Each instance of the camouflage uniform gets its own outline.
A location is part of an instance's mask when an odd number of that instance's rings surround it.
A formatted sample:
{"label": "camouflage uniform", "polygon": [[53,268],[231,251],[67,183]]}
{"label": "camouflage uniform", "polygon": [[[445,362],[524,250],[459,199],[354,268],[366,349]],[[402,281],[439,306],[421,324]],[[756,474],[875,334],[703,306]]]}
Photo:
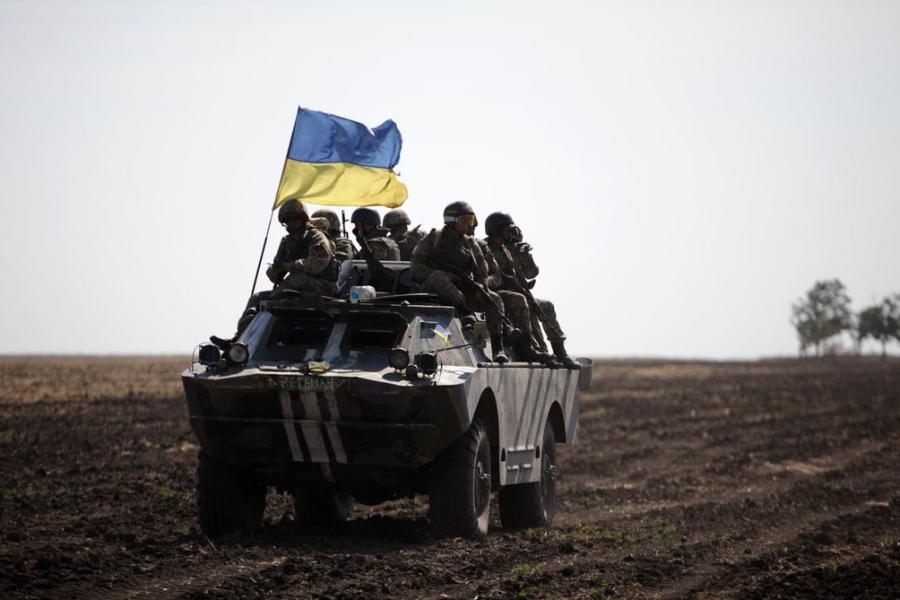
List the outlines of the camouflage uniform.
{"label": "camouflage uniform", "polygon": [[[543,351],[547,351],[547,345],[541,330],[541,323],[546,334],[547,339],[552,344],[564,342],[566,337],[558,322],[554,305],[550,300],[534,298],[536,302],[543,312],[546,319],[542,322],[536,311],[532,311],[531,317],[533,337],[539,348]],[[507,255],[512,258],[512,262],[507,261],[501,268],[508,272],[513,270],[509,268],[510,264],[519,275],[523,285],[538,276],[539,270],[530,251],[530,246],[522,242],[510,241],[503,245]]]}
{"label": "camouflage uniform", "polygon": [[327,225],[323,224],[318,227],[325,232],[333,244],[335,257],[339,264],[346,260],[351,260],[357,257],[357,252],[352,242],[341,234],[341,222],[337,214],[333,211],[326,209],[319,209],[311,215],[311,219],[325,219]]}
{"label": "camouflage uniform", "polygon": [[446,227],[441,230],[433,230],[416,245],[411,258],[410,267],[410,274],[414,282],[422,283],[422,291],[436,293],[446,302],[465,312],[471,307],[485,312],[489,331],[493,334],[501,333],[504,315],[503,302],[499,295],[492,291],[487,292],[493,299],[496,309],[479,294],[466,289],[466,294],[461,290],[456,276],[435,266],[432,257],[474,276],[475,280],[491,281],[488,265],[479,245],[469,236],[461,234],[450,227]]}
{"label": "camouflage uniform", "polygon": [[334,247],[327,234],[307,223],[305,227],[282,238],[273,260],[273,266],[289,266],[287,275],[275,284],[274,290],[257,292],[249,298],[244,311],[238,322],[235,337],[246,327],[258,311],[261,301],[271,298],[276,298],[281,290],[294,290],[311,297],[335,295],[336,291],[337,264],[334,258]]}
{"label": "camouflage uniform", "polygon": [[485,281],[486,285],[497,293],[502,299],[506,314],[515,327],[525,333],[528,337],[533,339],[532,328],[532,316],[528,301],[523,294],[503,288],[503,282],[497,257],[497,253],[505,253],[505,259],[511,261],[511,258],[502,246],[497,252],[491,248],[486,240],[475,239],[476,243],[480,248],[487,264],[489,276]]}
{"label": "camouflage uniform", "polygon": [[357,258],[358,254],[356,249],[351,240],[340,235],[333,237],[329,236],[334,245],[335,251],[335,258],[340,263],[346,260],[351,260]]}
{"label": "camouflage uniform", "polygon": [[399,233],[395,235],[395,232],[391,231],[391,239],[395,240],[400,252],[400,260],[408,261],[411,260],[412,254],[415,247],[425,236],[424,232],[419,231],[418,227],[410,231],[405,231],[401,234]]}
{"label": "camouflage uniform", "polygon": [[401,260],[401,253],[397,244],[388,234],[388,230],[379,226],[371,230],[364,236],[368,243],[374,257],[379,261],[396,261]]}
{"label": "camouflage uniform", "polygon": [[397,244],[400,250],[401,260],[406,261],[411,260],[411,256],[416,244],[423,238],[425,234],[419,231],[419,226],[408,232],[408,227],[411,223],[409,217],[404,210],[399,208],[392,210],[385,214],[381,224],[390,231],[390,236]]}
{"label": "camouflage uniform", "polygon": [[[515,273],[523,286],[527,284],[529,280],[537,276],[539,271],[537,266],[534,262],[530,252],[522,251],[522,247],[515,244],[501,244],[489,238],[483,241],[491,250],[501,271],[505,273]],[[535,298],[535,301],[548,319],[543,324],[551,343],[564,341],[565,337],[558,323],[553,302]],[[528,329],[537,347],[543,352],[547,352],[547,344],[541,329],[541,321],[536,310],[532,310],[525,300],[529,313],[528,318],[531,325]],[[511,252],[519,252],[514,256]]]}
{"label": "camouflage uniform", "polygon": [[337,276],[334,245],[325,233],[307,224],[305,228],[283,237],[273,260],[274,265],[288,265],[289,274],[276,285],[276,290],[296,290],[312,296],[317,296],[334,294],[336,290],[335,283]]}

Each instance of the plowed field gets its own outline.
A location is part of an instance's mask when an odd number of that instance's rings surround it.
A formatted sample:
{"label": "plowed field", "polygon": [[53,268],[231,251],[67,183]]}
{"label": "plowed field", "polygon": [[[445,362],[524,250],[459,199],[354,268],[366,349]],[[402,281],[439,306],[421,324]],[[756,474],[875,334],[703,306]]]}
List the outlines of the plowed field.
{"label": "plowed field", "polygon": [[900,598],[900,361],[875,358],[734,363],[611,361],[596,364],[596,388],[582,397],[581,439],[576,446],[560,446],[561,490],[556,526],[551,530],[503,531],[495,515],[492,535],[480,542],[434,538],[428,528],[426,499],[400,501],[374,508],[358,507],[350,521],[333,532],[301,536],[292,525],[292,508],[285,497],[270,495],[264,526],[252,542],[211,543],[198,533],[193,491],[197,446],[189,428],[178,376],[187,360],[156,358],[0,358],[0,597],[197,598],[311,597],[316,598],[760,598]]}

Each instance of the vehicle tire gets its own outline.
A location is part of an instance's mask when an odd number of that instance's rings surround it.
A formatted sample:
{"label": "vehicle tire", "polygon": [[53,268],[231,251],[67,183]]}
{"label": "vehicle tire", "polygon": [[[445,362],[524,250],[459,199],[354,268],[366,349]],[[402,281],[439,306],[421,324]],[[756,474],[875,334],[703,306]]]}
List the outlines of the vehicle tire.
{"label": "vehicle tire", "polygon": [[429,484],[431,525],[437,534],[463,537],[472,539],[483,537],[488,532],[491,498],[491,459],[490,440],[482,420],[476,417],[466,432],[450,446],[441,452],[433,464]]}
{"label": "vehicle tire", "polygon": [[292,493],[295,505],[295,523],[304,530],[330,526],[347,520],[352,512],[353,500],[349,494],[337,490],[333,487],[321,484],[296,485]]}
{"label": "vehicle tire", "polygon": [[252,471],[239,469],[201,453],[199,457],[197,471],[197,503],[201,529],[209,538],[217,538],[231,534],[252,536],[261,524],[264,510],[267,488],[263,483],[257,480]]}
{"label": "vehicle tire", "polygon": [[502,525],[506,528],[516,529],[551,526],[555,512],[556,498],[556,479],[555,436],[548,420],[545,427],[541,449],[541,482],[504,486],[499,491],[499,512]]}

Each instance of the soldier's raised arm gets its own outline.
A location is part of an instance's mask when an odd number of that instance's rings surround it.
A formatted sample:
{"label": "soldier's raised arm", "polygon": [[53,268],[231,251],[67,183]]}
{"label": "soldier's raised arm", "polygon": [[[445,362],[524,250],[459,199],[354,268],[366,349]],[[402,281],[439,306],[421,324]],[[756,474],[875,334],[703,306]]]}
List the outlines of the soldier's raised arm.
{"label": "soldier's raised arm", "polygon": [[311,275],[318,275],[331,265],[334,254],[333,248],[325,233],[317,229],[309,228],[306,233],[309,238],[308,252],[306,257],[297,259],[292,262],[290,268],[291,272],[297,271],[307,273]]}

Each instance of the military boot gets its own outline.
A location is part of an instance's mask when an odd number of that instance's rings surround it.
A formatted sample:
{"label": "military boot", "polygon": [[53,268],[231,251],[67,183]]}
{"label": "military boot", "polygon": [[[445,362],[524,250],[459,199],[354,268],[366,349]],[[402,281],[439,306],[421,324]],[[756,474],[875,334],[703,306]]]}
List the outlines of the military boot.
{"label": "military boot", "polygon": [[514,330],[514,333],[508,336],[515,351],[515,359],[527,362],[535,362],[543,364],[547,366],[554,366],[554,360],[553,356],[536,348],[531,337],[519,330]]}
{"label": "military boot", "polygon": [[504,351],[503,342],[503,333],[491,334],[491,344],[493,355],[493,361],[502,364],[507,363],[509,360]]}
{"label": "military boot", "polygon": [[575,369],[580,368],[580,365],[569,356],[565,348],[563,340],[556,342],[552,342],[551,345],[556,359],[566,368]]}

